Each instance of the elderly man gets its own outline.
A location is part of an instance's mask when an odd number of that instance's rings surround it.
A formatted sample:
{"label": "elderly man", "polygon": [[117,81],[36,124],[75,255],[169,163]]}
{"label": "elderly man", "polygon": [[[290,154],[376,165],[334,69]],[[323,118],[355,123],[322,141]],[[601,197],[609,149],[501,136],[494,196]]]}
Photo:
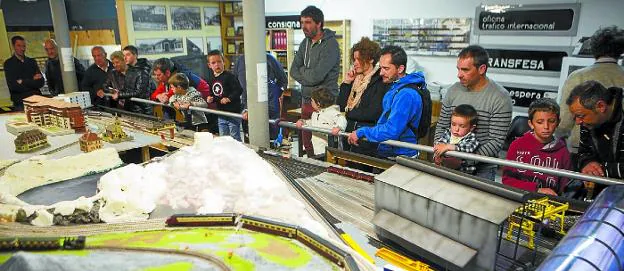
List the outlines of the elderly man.
{"label": "elderly man", "polygon": [[[622,89],[617,87],[606,88],[597,81],[586,81],[573,89],[566,101],[570,112],[574,119],[576,124],[580,126],[580,136],[577,166],[583,174],[620,179],[624,178],[624,158],[622,154],[624,138],[624,119],[622,109]],[[604,186],[596,186],[596,196]]]}
{"label": "elderly man", "polygon": [[[497,157],[504,141],[511,121],[512,103],[508,92],[500,85],[486,76],[489,57],[485,49],[477,45],[472,45],[463,49],[459,54],[457,62],[458,82],[451,86],[442,102],[440,117],[437,124],[434,139],[437,143],[451,123],[451,117],[454,107],[463,104],[470,104],[478,111],[478,125],[475,130],[476,136],[480,144],[476,151],[478,155]],[[477,176],[494,181],[496,172],[496,166],[482,163],[478,163],[475,175]],[[445,144],[436,144],[433,149],[440,154],[444,153]]]}
{"label": "elderly man", "polygon": [[15,36],[11,38],[11,43],[14,49],[14,55],[3,63],[7,83],[15,111],[23,111],[23,99],[36,94],[41,95],[40,89],[45,83],[39,68],[35,60],[25,56],[26,48],[26,42],[24,38],[20,36]]}
{"label": "elderly man", "polygon": [[[591,80],[595,80],[607,88],[612,87],[624,87],[624,68],[617,64],[617,60],[624,51],[624,31],[615,26],[611,26],[597,30],[590,39],[591,50],[596,60],[593,65],[575,71],[569,75],[562,88],[562,99],[560,103],[562,107],[567,98],[570,94],[572,89],[584,82]],[[570,152],[576,153],[579,146],[579,127],[574,125],[574,121],[568,110],[561,110],[561,123],[558,128],[557,134],[564,135],[569,134],[568,145]]]}
{"label": "elderly man", "polygon": [[81,90],[90,92],[91,101],[93,105],[103,105],[108,106],[108,101],[105,96],[103,85],[107,78],[107,72],[113,69],[112,63],[107,60],[107,54],[104,48],[100,46],[94,46],[91,51],[94,62],[86,71],[81,84]]}
{"label": "elderly man", "polygon": [[[58,52],[58,47],[56,41],[53,39],[46,39],[44,42],[44,48],[48,57],[45,68],[45,73],[49,91],[52,96],[56,96],[57,95],[65,92],[62,75],[62,69],[60,63]],[[73,59],[78,86],[79,86],[83,78],[85,71],[84,66],[80,63],[78,59],[72,57]]]}

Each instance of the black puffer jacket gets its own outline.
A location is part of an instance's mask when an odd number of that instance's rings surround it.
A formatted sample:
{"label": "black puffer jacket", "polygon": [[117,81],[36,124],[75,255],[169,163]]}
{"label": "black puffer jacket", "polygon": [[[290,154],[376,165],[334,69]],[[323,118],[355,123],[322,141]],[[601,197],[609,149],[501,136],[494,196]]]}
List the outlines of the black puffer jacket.
{"label": "black puffer jacket", "polygon": [[[356,121],[359,125],[370,126],[374,126],[382,113],[383,109],[382,104],[383,97],[389,89],[390,85],[383,82],[382,78],[378,70],[372,77],[368,85],[361,98],[359,105],[345,114],[348,122],[346,131],[349,132],[353,131]],[[337,103],[340,107],[341,111],[345,111],[349,95],[352,95],[351,90],[352,84],[341,83],[340,87],[340,91],[337,99]]]}
{"label": "black puffer jacket", "polygon": [[152,106],[148,104],[134,102],[130,101],[130,98],[135,97],[149,100],[151,92],[150,85],[150,75],[143,69],[136,67],[129,66],[125,76],[124,89],[120,89],[119,99],[125,99],[124,104],[124,109],[128,111],[150,115],[152,114]]}

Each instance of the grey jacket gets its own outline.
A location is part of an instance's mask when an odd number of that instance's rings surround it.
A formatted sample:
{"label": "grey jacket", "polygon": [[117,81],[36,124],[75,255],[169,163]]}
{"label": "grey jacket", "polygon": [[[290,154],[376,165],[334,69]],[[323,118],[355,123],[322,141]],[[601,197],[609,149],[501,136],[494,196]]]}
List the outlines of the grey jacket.
{"label": "grey jacket", "polygon": [[334,31],[327,29],[323,29],[323,37],[314,44],[311,39],[306,37],[301,43],[290,69],[290,76],[302,85],[302,97],[309,98],[313,89],[320,86],[324,86],[337,96],[338,92],[338,81],[340,66],[340,51],[338,43],[336,39]]}
{"label": "grey jacket", "polygon": [[[198,107],[207,108],[208,106],[207,102],[203,99],[200,93],[193,87],[188,87],[186,95],[175,94],[169,99],[169,103],[172,107],[174,102],[185,103],[189,102],[191,106]],[[191,119],[192,125],[196,125],[208,122],[205,113],[200,111],[180,110],[186,118],[188,114],[191,114]]]}

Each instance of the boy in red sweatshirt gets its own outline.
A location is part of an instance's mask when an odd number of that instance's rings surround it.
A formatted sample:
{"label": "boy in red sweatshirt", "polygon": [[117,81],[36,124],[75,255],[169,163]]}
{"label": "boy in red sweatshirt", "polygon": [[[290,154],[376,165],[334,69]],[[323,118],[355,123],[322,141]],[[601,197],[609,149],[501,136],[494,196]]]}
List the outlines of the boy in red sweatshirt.
{"label": "boy in red sweatshirt", "polygon": [[[528,123],[532,130],[515,140],[509,147],[506,159],[538,166],[561,169],[571,169],[570,155],[566,147],[565,140],[554,138],[553,134],[560,122],[560,109],[558,105],[554,100],[546,98],[542,98],[531,103],[529,110]],[[552,195],[561,195],[568,182],[567,178],[549,175],[544,173],[514,168],[505,166],[503,169],[503,175],[502,180],[503,184],[529,191]]]}

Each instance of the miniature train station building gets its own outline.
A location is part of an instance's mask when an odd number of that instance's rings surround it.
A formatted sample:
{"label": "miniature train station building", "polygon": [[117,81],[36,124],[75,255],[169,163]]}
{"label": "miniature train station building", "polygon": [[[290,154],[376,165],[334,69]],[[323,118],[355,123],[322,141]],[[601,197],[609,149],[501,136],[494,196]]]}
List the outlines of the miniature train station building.
{"label": "miniature train station building", "polygon": [[22,153],[30,152],[43,148],[50,146],[47,140],[47,135],[42,132],[38,129],[34,129],[23,132],[18,135],[14,141],[15,145],[15,152]]}
{"label": "miniature train station building", "polygon": [[78,133],[86,132],[85,123],[85,119],[79,104],[70,103],[60,100],[53,99],[37,95],[33,95],[24,99],[24,110],[26,114],[28,122],[34,123],[40,126],[53,126],[65,129],[72,129]]}
{"label": "miniature train station building", "polygon": [[80,138],[79,140],[80,150],[84,152],[90,152],[99,149],[101,149],[103,145],[102,142],[101,138],[95,133],[89,132],[91,131],[87,131],[87,133],[83,134]]}

